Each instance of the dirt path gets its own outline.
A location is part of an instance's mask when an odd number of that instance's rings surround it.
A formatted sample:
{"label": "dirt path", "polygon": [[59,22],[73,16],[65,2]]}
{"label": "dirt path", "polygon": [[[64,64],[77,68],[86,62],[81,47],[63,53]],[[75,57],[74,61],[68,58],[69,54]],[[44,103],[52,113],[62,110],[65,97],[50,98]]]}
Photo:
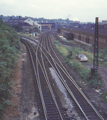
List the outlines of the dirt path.
{"label": "dirt path", "polygon": [[15,69],[14,74],[12,78],[14,83],[15,83],[13,91],[13,96],[12,100],[13,106],[9,107],[7,113],[6,113],[4,118],[1,120],[39,120],[39,116],[37,108],[35,95],[36,93],[35,94],[35,89],[34,82],[35,78],[34,76],[32,67],[30,63],[30,59],[26,48],[23,44],[23,49],[21,54],[19,60],[17,67]]}

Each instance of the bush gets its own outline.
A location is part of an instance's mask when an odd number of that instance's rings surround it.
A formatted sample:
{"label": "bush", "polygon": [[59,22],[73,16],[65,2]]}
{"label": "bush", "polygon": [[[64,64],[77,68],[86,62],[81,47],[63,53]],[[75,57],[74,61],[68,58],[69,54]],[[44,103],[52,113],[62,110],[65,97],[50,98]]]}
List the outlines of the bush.
{"label": "bush", "polygon": [[106,102],[107,102],[107,92],[103,92],[105,93],[101,93],[100,97],[101,95],[101,101]]}
{"label": "bush", "polygon": [[87,78],[89,74],[89,70],[81,63],[75,60],[70,60],[72,61],[68,63],[77,74],[86,82],[87,80]]}
{"label": "bush", "polygon": [[106,65],[107,67],[107,56],[106,52],[107,54],[107,49],[100,49],[99,52],[99,57],[100,61],[99,61],[101,65],[105,66]]}
{"label": "bush", "polygon": [[[89,70],[80,62],[77,62],[79,61],[75,59],[75,55],[81,53],[82,53],[88,56],[90,62],[91,61],[93,60],[93,56],[92,53],[86,52],[88,51],[83,51],[83,49],[75,47],[68,48],[60,45],[58,41],[55,41],[55,45],[58,51],[62,54],[66,61],[66,63],[68,63],[71,67],[84,81],[85,82],[91,86],[95,88],[97,88],[101,86],[102,84],[101,79],[102,79],[100,75],[99,74],[95,75],[91,75]],[[70,55],[72,51],[72,55],[70,57]]]}
{"label": "bush", "polygon": [[18,56],[18,55],[20,48],[20,42],[16,32],[14,29],[5,23],[3,23],[0,19],[0,119],[1,119],[8,106],[12,105],[12,104],[9,100],[11,97],[11,93],[10,91],[12,86],[11,85],[11,76],[13,72],[13,68],[16,64]]}
{"label": "bush", "polygon": [[102,83],[102,79],[100,75],[97,73],[93,75],[91,75],[91,72],[88,78],[88,84],[92,86],[94,88],[96,88],[101,87]]}

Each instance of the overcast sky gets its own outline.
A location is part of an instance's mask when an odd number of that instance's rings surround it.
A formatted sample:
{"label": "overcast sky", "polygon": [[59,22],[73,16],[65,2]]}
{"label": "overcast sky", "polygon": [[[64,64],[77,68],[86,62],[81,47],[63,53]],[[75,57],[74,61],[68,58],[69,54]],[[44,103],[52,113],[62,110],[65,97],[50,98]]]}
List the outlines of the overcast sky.
{"label": "overcast sky", "polygon": [[20,15],[24,17],[24,16],[28,16],[32,17],[37,18],[43,17],[49,19],[56,19],[60,18],[65,19],[69,18],[71,20],[78,20],[82,22],[93,22],[95,21],[95,17],[99,17],[99,19],[100,21],[105,20],[107,20],[107,0],[0,0],[0,15],[6,15],[4,16],[11,15],[16,15],[14,16]]}

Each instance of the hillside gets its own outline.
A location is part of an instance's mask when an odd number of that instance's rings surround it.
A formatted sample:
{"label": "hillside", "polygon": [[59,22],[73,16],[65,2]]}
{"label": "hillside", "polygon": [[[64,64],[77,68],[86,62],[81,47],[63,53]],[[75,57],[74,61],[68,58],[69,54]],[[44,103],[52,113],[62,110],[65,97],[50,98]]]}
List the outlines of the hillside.
{"label": "hillside", "polygon": [[20,42],[16,31],[11,27],[5,23],[0,19],[0,119],[1,119],[3,115],[6,110],[7,106],[11,105],[13,104],[9,101],[11,97],[11,90],[12,86],[11,81],[11,76],[13,72],[13,68],[14,68],[17,62],[18,54],[20,50]]}

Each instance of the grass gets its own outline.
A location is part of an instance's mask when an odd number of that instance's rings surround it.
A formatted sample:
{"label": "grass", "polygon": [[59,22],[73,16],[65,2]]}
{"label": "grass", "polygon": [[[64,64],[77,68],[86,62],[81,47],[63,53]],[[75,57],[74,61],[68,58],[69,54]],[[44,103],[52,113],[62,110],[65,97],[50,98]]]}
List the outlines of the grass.
{"label": "grass", "polygon": [[101,100],[103,102],[107,102],[107,92],[104,92],[100,94]]}
{"label": "grass", "polygon": [[[93,76],[91,75],[90,70],[87,69],[82,62],[80,62],[76,59],[75,55],[80,54],[78,53],[82,53],[85,54],[88,58],[90,63],[91,62],[93,61],[93,54],[90,52],[86,51],[81,48],[77,47],[73,46],[75,47],[70,47],[70,48],[60,45],[61,44],[57,41],[54,42],[56,48],[63,57],[65,58],[67,64],[68,63],[70,67],[71,65],[71,67],[84,81],[85,82],[91,86],[91,87],[96,88],[100,87],[102,85],[102,81],[100,80],[102,80],[101,76],[97,74],[98,75],[93,75]],[[72,52],[72,56],[70,55]]]}
{"label": "grass", "polygon": [[14,69],[12,69],[16,66],[18,59],[19,54],[21,50],[21,46],[20,41],[18,37],[17,33],[13,28],[8,25],[8,24],[2,22],[4,21],[0,20],[0,49],[0,119],[2,118],[7,109],[7,107],[12,105],[11,101],[10,100],[12,96],[12,88],[11,77],[13,73]]}
{"label": "grass", "polygon": [[[91,46],[87,46],[80,43],[78,45],[78,42],[74,41],[73,40],[69,41],[67,39],[60,36],[61,40],[68,42],[71,42],[73,44],[78,46],[79,47],[74,47],[70,48],[73,49],[71,50],[76,52],[73,52],[79,54],[82,53],[84,54],[88,57],[89,61],[89,62],[93,63],[93,47]],[[107,54],[107,49],[99,49],[99,65],[102,66],[107,67],[107,55],[106,52]]]}
{"label": "grass", "polygon": [[99,59],[100,57],[99,63],[100,65],[105,66],[107,67],[107,49],[100,49],[99,52]]}

